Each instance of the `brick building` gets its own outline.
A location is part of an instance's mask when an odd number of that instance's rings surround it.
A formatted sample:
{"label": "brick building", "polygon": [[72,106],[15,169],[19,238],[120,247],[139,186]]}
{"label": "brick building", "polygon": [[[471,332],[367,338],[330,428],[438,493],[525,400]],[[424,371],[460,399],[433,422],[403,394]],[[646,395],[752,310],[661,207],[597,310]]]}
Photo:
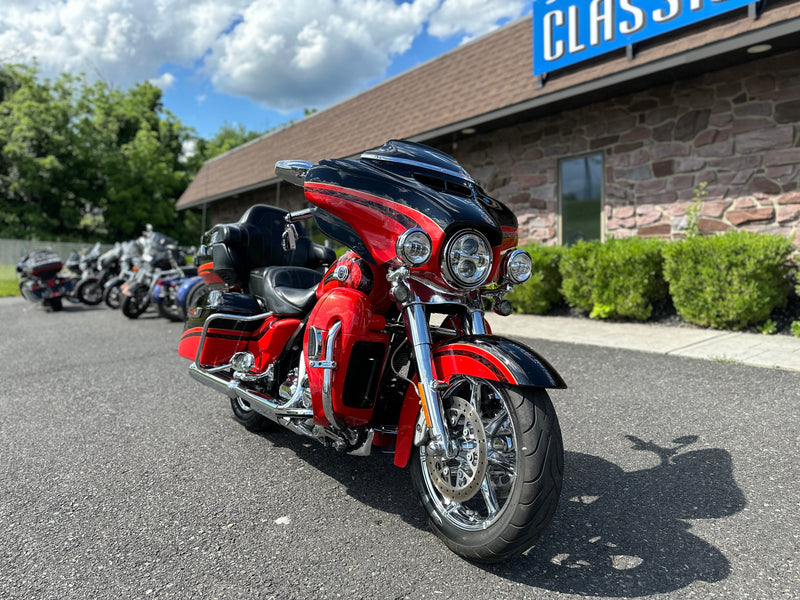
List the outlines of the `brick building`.
{"label": "brick building", "polygon": [[570,243],[576,239],[639,236],[680,237],[686,224],[686,210],[703,190],[699,229],[712,232],[735,228],[784,234],[800,245],[800,2],[774,0],[758,3],[550,74],[545,78],[532,76],[532,17],[524,18],[382,83],[354,97],[207,162],[179,200],[177,209],[204,208],[208,225],[237,219],[249,205],[260,202],[292,208],[305,206],[299,189],[276,181],[274,161],[287,158],[318,159],[355,156],[392,138],[417,140],[451,153],[483,186],[488,193],[512,207],[519,219],[521,238],[549,244]]}

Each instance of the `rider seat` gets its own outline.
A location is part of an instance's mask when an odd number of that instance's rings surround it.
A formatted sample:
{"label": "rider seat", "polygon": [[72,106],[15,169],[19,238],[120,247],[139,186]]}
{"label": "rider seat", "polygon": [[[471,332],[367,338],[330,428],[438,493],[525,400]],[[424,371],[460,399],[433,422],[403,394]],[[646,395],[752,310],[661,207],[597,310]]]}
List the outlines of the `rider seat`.
{"label": "rider seat", "polygon": [[267,310],[280,315],[291,316],[302,316],[308,313],[316,302],[316,289],[323,276],[320,272],[309,268],[289,266],[269,266],[251,271],[249,283],[250,293],[262,300]]}

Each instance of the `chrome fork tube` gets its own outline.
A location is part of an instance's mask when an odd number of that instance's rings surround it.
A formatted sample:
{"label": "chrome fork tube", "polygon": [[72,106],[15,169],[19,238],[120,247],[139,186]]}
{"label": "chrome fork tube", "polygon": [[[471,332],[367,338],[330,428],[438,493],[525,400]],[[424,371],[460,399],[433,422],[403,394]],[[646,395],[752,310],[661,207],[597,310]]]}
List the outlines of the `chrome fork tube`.
{"label": "chrome fork tube", "polygon": [[435,454],[439,453],[451,457],[453,453],[450,444],[442,407],[436,387],[436,379],[433,367],[432,344],[428,324],[423,306],[414,293],[411,303],[404,308],[407,326],[409,330],[418,372],[418,376],[421,389],[423,409],[429,422],[431,440],[428,445],[428,449]]}
{"label": "chrome fork tube", "polygon": [[467,313],[468,315],[472,335],[485,335],[487,332],[485,327],[484,314],[484,310],[474,309],[468,309]]}

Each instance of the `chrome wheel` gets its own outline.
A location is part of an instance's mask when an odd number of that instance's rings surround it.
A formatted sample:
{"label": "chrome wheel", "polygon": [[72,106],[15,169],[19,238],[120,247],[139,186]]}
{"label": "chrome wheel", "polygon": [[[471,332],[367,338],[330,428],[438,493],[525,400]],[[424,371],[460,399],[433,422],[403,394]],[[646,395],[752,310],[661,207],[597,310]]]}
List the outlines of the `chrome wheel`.
{"label": "chrome wheel", "polygon": [[429,525],[446,545],[463,557],[482,563],[497,562],[522,553],[536,542],[554,515],[561,489],[563,466],[563,447],[557,417],[545,389],[529,387],[523,388],[456,374],[441,397],[450,438],[451,458],[430,454],[424,446],[413,450],[411,458],[412,483],[429,518]]}
{"label": "chrome wheel", "polygon": [[452,448],[457,451],[453,458],[430,455],[423,446],[419,449],[423,480],[429,496],[439,518],[462,530],[475,531],[487,528],[503,513],[516,481],[518,457],[515,431],[504,392],[491,383],[470,378],[465,378],[448,389],[443,399]]}

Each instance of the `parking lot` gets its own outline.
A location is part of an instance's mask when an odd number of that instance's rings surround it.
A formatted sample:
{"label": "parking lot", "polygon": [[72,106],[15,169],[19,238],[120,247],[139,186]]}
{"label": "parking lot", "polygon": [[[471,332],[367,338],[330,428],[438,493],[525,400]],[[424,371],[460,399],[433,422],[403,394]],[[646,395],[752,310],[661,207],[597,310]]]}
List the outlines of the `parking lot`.
{"label": "parking lot", "polygon": [[346,456],[286,431],[263,436],[250,433],[234,422],[226,399],[193,381],[176,349],[183,325],[159,319],[152,310],[134,322],[107,308],[67,305],[62,313],[49,313],[18,298],[0,300],[0,597],[9,599],[122,598],[578,598],[591,597],[771,599],[800,597],[799,528],[800,373],[563,343],[526,340],[559,370],[571,388],[550,393],[561,420],[565,449],[565,482],[559,509],[552,524],[537,546],[522,557],[492,568],[473,565],[452,554],[428,530],[407,471],[395,469],[389,455]]}

